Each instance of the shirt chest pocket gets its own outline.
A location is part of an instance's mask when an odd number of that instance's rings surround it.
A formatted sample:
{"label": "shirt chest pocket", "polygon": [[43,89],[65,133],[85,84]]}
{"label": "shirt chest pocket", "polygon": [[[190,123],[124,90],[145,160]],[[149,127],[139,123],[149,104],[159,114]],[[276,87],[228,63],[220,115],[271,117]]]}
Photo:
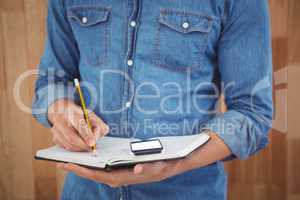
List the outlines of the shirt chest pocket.
{"label": "shirt chest pocket", "polygon": [[80,53],[80,57],[81,61],[89,65],[94,66],[101,66],[107,64],[108,59],[109,37],[109,18],[110,10],[111,9],[97,6],[78,6],[68,9],[67,15],[72,28],[73,33],[75,38],[77,42]]}
{"label": "shirt chest pocket", "polygon": [[183,72],[196,69],[200,67],[203,60],[204,54],[207,46],[209,33],[211,32],[213,21],[211,17],[196,13],[191,13],[183,11],[173,10],[161,10],[160,12],[158,29],[156,35],[154,53],[154,65],[166,68],[170,70],[179,71],[183,71]]}

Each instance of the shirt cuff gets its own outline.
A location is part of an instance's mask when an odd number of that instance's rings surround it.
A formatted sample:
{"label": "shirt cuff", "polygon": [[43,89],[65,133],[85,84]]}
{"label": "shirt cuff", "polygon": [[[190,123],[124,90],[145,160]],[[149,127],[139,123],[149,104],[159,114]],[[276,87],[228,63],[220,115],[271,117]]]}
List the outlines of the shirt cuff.
{"label": "shirt cuff", "polygon": [[268,142],[267,133],[263,133],[263,131],[258,129],[255,125],[251,119],[239,112],[231,110],[217,115],[207,123],[205,124],[204,128],[210,130],[214,133],[218,135],[229,148],[233,154],[224,160],[229,160],[233,159],[237,157],[241,159],[246,159],[258,150],[266,146]]}
{"label": "shirt cuff", "polygon": [[38,90],[37,89],[35,98],[33,102],[32,109],[32,113],[35,118],[43,125],[48,128],[52,127],[52,125],[47,116],[48,114],[48,110],[49,106],[57,100],[60,99],[69,99],[75,101],[76,99],[76,91],[74,87],[70,85],[58,84],[50,84]]}

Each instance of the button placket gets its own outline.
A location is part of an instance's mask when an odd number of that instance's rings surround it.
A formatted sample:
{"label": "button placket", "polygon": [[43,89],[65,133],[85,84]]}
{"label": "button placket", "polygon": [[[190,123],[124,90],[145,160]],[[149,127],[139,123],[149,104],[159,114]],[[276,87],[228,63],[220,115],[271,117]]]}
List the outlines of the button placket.
{"label": "button placket", "polygon": [[133,66],[133,61],[134,60],[130,59],[128,60],[127,61],[127,65],[129,66]]}
{"label": "button placket", "polygon": [[137,24],[136,21],[133,20],[130,22],[130,26],[134,28],[135,28]]}
{"label": "button placket", "polygon": [[138,26],[138,21],[140,8],[140,4],[139,0],[134,0],[132,5],[132,10],[130,16],[128,20],[127,43],[127,51],[125,60],[124,65],[125,63],[125,72],[127,77],[124,81],[124,90],[122,103],[125,109],[123,113],[122,114],[122,124],[124,124],[124,127],[126,131],[122,131],[126,137],[132,137],[132,130],[130,129],[131,125],[129,124],[131,120],[130,118],[132,110],[134,95],[134,78],[133,76],[135,64],[134,56],[136,43],[136,38]]}
{"label": "button placket", "polygon": [[127,108],[130,108],[131,106],[131,102],[127,102],[126,105]]}

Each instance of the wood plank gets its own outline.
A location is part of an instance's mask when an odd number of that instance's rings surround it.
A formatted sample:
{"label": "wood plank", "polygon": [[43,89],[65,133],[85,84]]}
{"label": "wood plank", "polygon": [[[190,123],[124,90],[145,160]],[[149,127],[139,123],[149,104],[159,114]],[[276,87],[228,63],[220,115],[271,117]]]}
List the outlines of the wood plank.
{"label": "wood plank", "polygon": [[[1,104],[5,106],[5,113],[2,113],[3,116],[1,120],[5,128],[1,129],[1,136],[6,139],[4,150],[6,152],[5,156],[9,161],[5,169],[8,175],[4,176],[1,182],[7,184],[6,191],[6,199],[23,200],[30,200],[35,198],[33,186],[33,182],[32,163],[31,159],[32,152],[31,150],[32,142],[30,122],[28,115],[20,111],[16,106],[14,101],[13,92],[14,83],[20,73],[21,74],[27,67],[25,36],[26,35],[24,19],[23,1],[19,0],[11,1],[4,0],[4,7],[1,11],[1,15],[4,52],[5,60],[4,64],[6,81],[6,98],[2,98]],[[22,96],[25,100],[29,100],[30,96],[25,92]],[[26,89],[26,84],[24,86]]]}
{"label": "wood plank", "polygon": [[[46,33],[46,7],[47,1],[35,0],[26,0],[24,7],[25,11],[26,33],[26,45],[27,51],[28,69],[36,69],[40,61],[43,52]],[[33,161],[35,194],[36,199],[51,200],[55,199],[57,194],[56,179],[56,166],[45,162],[37,161]],[[31,116],[32,132],[33,139],[32,142],[32,151],[35,152],[39,149],[44,148],[52,144],[51,135],[50,131],[39,124]],[[34,94],[34,84],[36,77],[33,77],[28,80],[30,87],[28,87],[28,92],[32,97]]]}
{"label": "wood plank", "polygon": [[300,59],[300,52],[299,54],[300,46],[300,11],[299,13],[300,7],[300,1],[298,0],[289,0],[289,12],[288,29],[289,29],[288,36],[289,40],[288,43],[289,47],[288,54],[289,54],[288,59],[289,65],[293,65],[294,66],[299,67]]}
{"label": "wood plank", "polygon": [[[10,168],[12,165],[11,159],[9,157],[10,150],[9,146],[11,146],[9,138],[7,138],[6,134],[2,133],[3,132],[1,131],[6,129],[6,113],[8,112],[6,99],[2,98],[0,98],[0,111],[1,109],[0,116],[0,161],[1,165],[0,170],[0,199],[10,199],[11,195],[9,191],[11,191],[12,185],[6,180],[10,180],[11,175],[12,176]],[[2,20],[2,6],[0,6],[0,28],[1,26],[0,33],[0,97],[7,96],[6,77],[5,61],[5,57],[4,50],[5,52],[4,40]],[[3,3],[1,2],[0,2],[1,5]]]}
{"label": "wood plank", "polygon": [[300,7],[300,0],[289,0],[289,29],[288,42],[289,46],[288,50],[289,54],[288,59],[288,110],[288,126],[287,147],[286,145],[288,155],[287,160],[287,187],[288,199],[300,199],[300,177],[299,173],[300,165],[300,161],[299,157],[300,153],[299,115],[300,111],[300,97],[299,93],[300,73],[300,28],[299,24],[300,20],[300,15],[299,11]]}
{"label": "wood plank", "polygon": [[287,151],[287,188],[288,198],[292,198],[294,196],[300,197],[300,177],[299,173],[300,165],[300,161],[299,157],[300,153],[300,144],[299,123],[300,103],[299,87],[300,67],[300,62],[299,65],[289,66],[289,74],[288,103],[289,107],[288,108],[288,113],[289,113],[288,117],[289,121],[288,125],[287,146],[286,145]]}

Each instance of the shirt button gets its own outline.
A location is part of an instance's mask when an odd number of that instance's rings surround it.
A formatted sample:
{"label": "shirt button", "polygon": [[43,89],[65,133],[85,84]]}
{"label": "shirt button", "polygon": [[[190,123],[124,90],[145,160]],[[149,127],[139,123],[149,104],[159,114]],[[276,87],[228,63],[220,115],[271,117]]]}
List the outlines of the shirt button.
{"label": "shirt button", "polygon": [[127,108],[131,107],[131,102],[127,102],[126,105]]}
{"label": "shirt button", "polygon": [[136,27],[137,24],[136,21],[131,21],[130,24],[131,27]]}
{"label": "shirt button", "polygon": [[85,24],[88,22],[88,18],[87,17],[83,17],[82,19],[82,23]]}
{"label": "shirt button", "polygon": [[129,59],[127,62],[127,64],[128,66],[132,66],[133,64],[133,60]]}
{"label": "shirt button", "polygon": [[188,22],[184,22],[182,25],[183,28],[185,29],[189,28],[189,23]]}

